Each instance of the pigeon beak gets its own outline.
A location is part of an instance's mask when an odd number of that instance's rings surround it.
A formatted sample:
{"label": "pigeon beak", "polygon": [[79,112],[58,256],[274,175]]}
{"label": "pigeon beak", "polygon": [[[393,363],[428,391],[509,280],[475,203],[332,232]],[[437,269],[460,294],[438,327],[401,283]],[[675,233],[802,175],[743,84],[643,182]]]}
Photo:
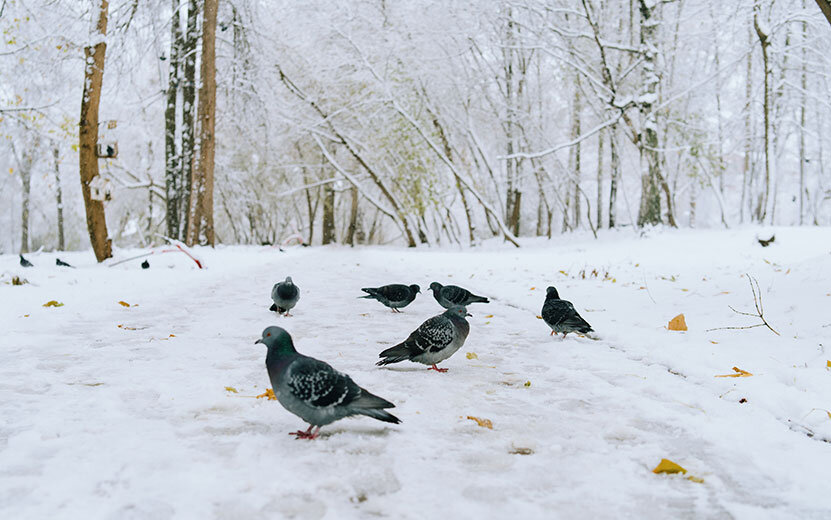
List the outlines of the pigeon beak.
{"label": "pigeon beak", "polygon": [[255,344],[259,344],[263,343],[263,342],[262,338],[261,338],[257,340],[253,343]]}
{"label": "pigeon beak", "polygon": [[470,313],[466,313],[467,318],[468,317],[472,317],[473,315]]}

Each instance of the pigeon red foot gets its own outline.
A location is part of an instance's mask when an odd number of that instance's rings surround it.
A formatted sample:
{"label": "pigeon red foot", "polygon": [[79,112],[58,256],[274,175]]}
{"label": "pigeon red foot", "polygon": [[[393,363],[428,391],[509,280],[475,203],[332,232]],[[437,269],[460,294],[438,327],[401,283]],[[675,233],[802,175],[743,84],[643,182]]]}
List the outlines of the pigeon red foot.
{"label": "pigeon red foot", "polygon": [[295,435],[297,439],[305,439],[312,440],[318,437],[320,430],[319,426],[313,433],[312,431],[315,427],[311,424],[308,429],[304,431],[299,430],[295,432],[289,432],[289,435]]}
{"label": "pigeon red foot", "polygon": [[434,364],[427,370],[434,370],[438,372],[443,373],[448,372],[449,369],[447,368],[439,368]]}

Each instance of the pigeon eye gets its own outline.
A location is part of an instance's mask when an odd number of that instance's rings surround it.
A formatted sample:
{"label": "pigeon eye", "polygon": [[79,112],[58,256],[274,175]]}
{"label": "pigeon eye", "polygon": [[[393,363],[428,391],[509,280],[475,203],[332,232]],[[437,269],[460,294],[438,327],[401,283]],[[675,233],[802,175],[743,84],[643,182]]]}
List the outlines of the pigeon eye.
{"label": "pigeon eye", "polygon": [[269,333],[268,332],[266,336],[269,337],[272,335]]}

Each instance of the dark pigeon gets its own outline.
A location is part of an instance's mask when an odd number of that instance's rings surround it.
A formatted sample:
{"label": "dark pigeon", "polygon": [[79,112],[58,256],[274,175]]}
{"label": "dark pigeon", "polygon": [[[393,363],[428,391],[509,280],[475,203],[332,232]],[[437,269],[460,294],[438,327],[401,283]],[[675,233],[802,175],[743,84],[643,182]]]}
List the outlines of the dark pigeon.
{"label": "dark pigeon", "polygon": [[401,284],[392,284],[374,288],[362,288],[361,290],[368,294],[358,298],[364,298],[375,299],[384,305],[392,309],[393,312],[401,312],[397,309],[403,308],[410,304],[415,299],[417,294],[420,293],[420,287],[415,284],[409,286]]}
{"label": "dark pigeon", "polygon": [[472,303],[489,303],[488,298],[475,295],[463,288],[453,285],[449,285],[443,286],[437,282],[432,282],[430,287],[437,302],[443,307],[447,309],[456,305],[466,306]]}
{"label": "dark pigeon", "polygon": [[287,317],[290,316],[289,312],[298,303],[300,292],[299,288],[292,281],[291,277],[286,277],[285,280],[274,285],[272,291],[271,296],[274,303],[270,306],[270,311],[274,311]]}
{"label": "dark pigeon", "polygon": [[75,267],[63,261],[58,258],[56,258],[56,264],[57,266],[74,268]]}
{"label": "dark pigeon", "polygon": [[465,316],[471,316],[463,306],[454,306],[441,314],[430,318],[420,325],[404,342],[385,350],[379,354],[382,359],[375,364],[381,366],[407,360],[432,366],[427,370],[434,370],[445,373],[448,369],[437,368],[436,364],[450,357],[462,347],[469,332],[469,325]]}
{"label": "dark pigeon", "polygon": [[141,264],[141,268],[143,269],[147,269],[151,266],[150,265],[148,260],[144,260]]}
{"label": "dark pigeon", "polygon": [[348,416],[363,415],[394,424],[401,422],[398,418],[387,412],[385,408],[394,408],[394,404],[371,393],[357,385],[348,375],[339,372],[325,362],[297,353],[289,334],[283,328],[272,326],[265,329],[257,343],[264,343],[268,348],[266,366],[275,397],[285,409],[298,416],[310,425],[306,431],[299,431],[289,433],[303,439],[313,439],[317,437],[321,427]]}
{"label": "dark pigeon", "polygon": [[20,265],[23,267],[33,267],[33,264],[25,258],[24,258],[22,254],[19,255],[20,259]]}
{"label": "dark pigeon", "polygon": [[562,332],[564,338],[569,333],[580,333],[584,334],[593,331],[589,323],[584,320],[578,313],[571,302],[560,299],[557,291],[555,287],[551,286],[547,288],[546,299],[542,308],[541,315],[546,324],[552,329],[551,336]]}

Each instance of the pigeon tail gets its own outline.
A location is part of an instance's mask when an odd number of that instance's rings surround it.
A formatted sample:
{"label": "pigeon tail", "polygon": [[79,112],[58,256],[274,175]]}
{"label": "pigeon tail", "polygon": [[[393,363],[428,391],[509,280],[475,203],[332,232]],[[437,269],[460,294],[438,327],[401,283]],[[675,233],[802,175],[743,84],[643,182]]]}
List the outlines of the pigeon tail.
{"label": "pigeon tail", "polygon": [[278,310],[278,306],[277,308],[276,304],[272,304],[270,308],[269,309],[270,311],[274,311],[277,312]]}
{"label": "pigeon tail", "polygon": [[406,342],[400,344],[385,350],[379,354],[379,357],[385,358],[377,362],[375,366],[382,366],[393,363],[409,360],[411,356],[411,353]]}
{"label": "pigeon tail", "polygon": [[361,288],[362,291],[367,293],[367,295],[361,296],[357,298],[364,298],[373,299],[377,298],[377,290],[374,288]]}
{"label": "pigeon tail", "polygon": [[356,413],[370,417],[381,421],[390,423],[397,424],[401,423],[401,420],[395,416],[381,409],[361,409],[356,411]]}
{"label": "pigeon tail", "polygon": [[490,303],[488,298],[486,297],[471,295],[470,299],[469,297],[469,302],[472,303]]}

